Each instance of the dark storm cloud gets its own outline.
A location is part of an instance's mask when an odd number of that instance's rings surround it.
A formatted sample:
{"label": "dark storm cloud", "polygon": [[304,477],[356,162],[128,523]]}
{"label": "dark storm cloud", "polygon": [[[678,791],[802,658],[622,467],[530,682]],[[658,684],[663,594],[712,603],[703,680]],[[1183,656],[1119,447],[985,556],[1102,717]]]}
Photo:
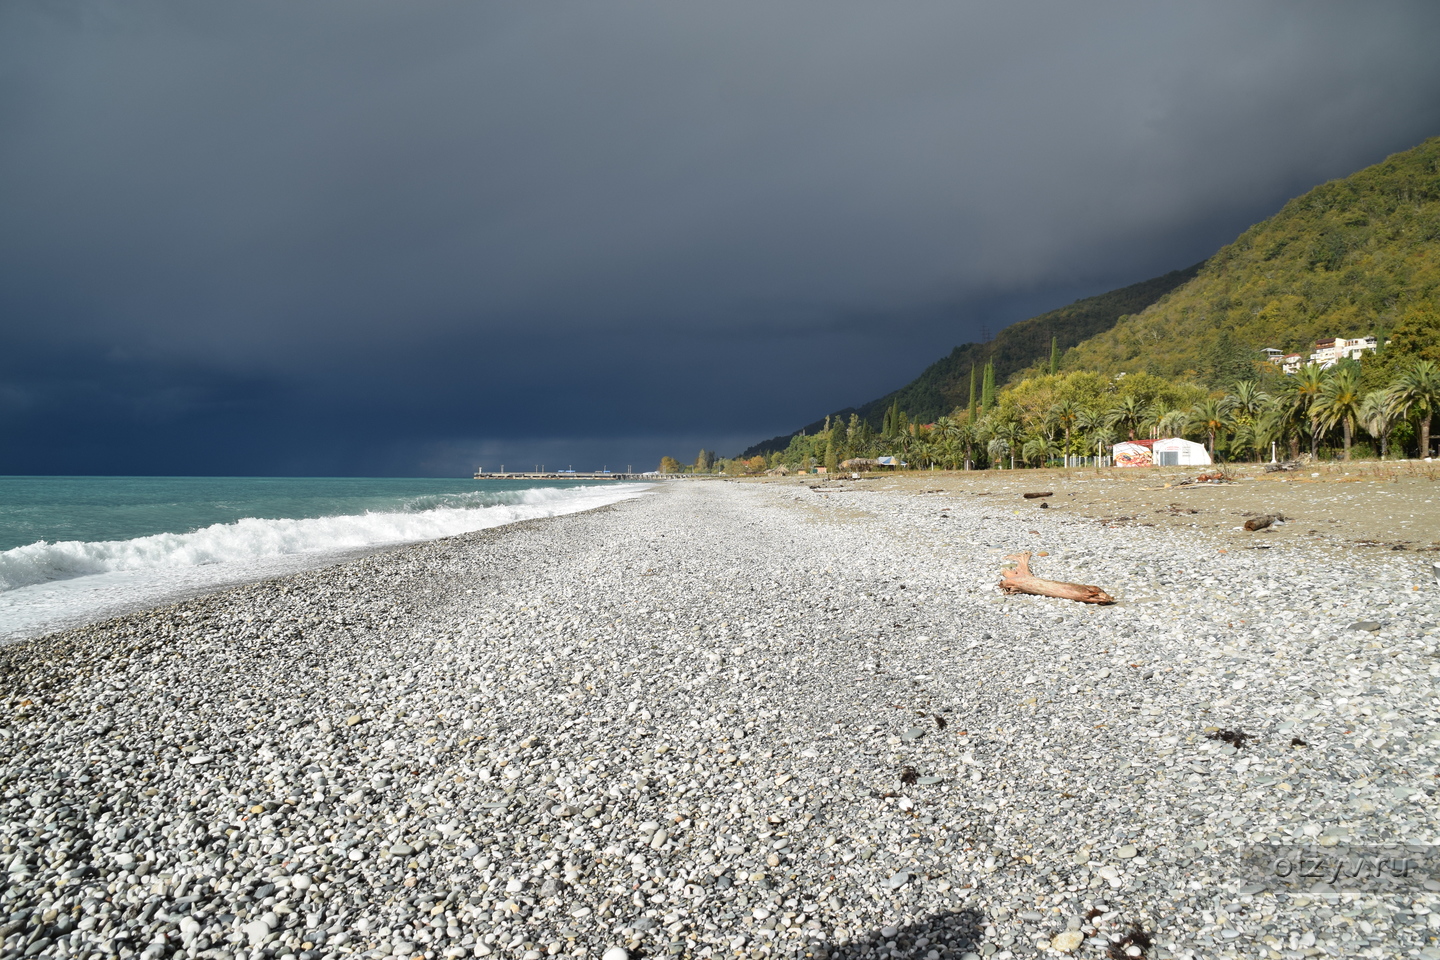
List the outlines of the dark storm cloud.
{"label": "dark storm cloud", "polygon": [[727,450],[895,387],[953,345],[1044,308],[1197,261],[1298,192],[1440,132],[1440,7],[1419,4],[676,4],[12,3],[0,10],[0,470],[93,470],[386,472],[457,471],[500,455],[646,460],[704,445]]}

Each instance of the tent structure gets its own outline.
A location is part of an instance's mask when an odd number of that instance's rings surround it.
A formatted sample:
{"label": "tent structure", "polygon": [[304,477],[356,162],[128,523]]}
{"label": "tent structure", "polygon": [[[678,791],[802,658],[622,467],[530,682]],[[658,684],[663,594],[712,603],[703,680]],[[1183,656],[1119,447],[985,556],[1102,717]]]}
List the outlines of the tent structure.
{"label": "tent structure", "polygon": [[1155,466],[1195,466],[1210,465],[1214,462],[1203,444],[1178,438],[1156,440],[1152,447]]}
{"label": "tent structure", "polygon": [[1168,438],[1157,440],[1141,440],[1118,443],[1112,449],[1113,463],[1118,467],[1161,466],[1196,466],[1211,465],[1213,461],[1202,444],[1178,438]]}

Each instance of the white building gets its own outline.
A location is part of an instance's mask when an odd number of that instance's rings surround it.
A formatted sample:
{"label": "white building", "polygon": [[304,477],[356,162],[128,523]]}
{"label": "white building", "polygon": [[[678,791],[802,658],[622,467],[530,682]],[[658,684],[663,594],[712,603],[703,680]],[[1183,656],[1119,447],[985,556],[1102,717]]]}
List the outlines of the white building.
{"label": "white building", "polygon": [[1310,361],[1318,364],[1323,368],[1328,368],[1343,359],[1359,359],[1363,352],[1376,350],[1378,340],[1373,335],[1356,339],[1329,338],[1315,342],[1315,350],[1310,356]]}
{"label": "white building", "polygon": [[1342,359],[1359,359],[1364,352],[1377,349],[1377,339],[1374,335],[1354,339],[1338,338],[1327,338],[1316,341],[1313,352],[1307,357],[1299,353],[1284,354],[1276,348],[1263,348],[1262,352],[1268,362],[1279,365],[1285,374],[1294,375],[1305,363],[1316,363],[1323,369],[1331,368]]}

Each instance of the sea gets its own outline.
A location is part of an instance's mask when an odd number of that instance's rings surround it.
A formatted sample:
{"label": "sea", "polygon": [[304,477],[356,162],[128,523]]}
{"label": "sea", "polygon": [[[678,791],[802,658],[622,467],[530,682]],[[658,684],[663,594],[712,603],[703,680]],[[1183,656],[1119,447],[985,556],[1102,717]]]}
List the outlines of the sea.
{"label": "sea", "polygon": [[89,623],[233,585],[327,565],[383,547],[440,538],[525,520],[577,512],[643,495],[650,485],[617,481],[300,478],[0,477],[0,641],[20,639]]}

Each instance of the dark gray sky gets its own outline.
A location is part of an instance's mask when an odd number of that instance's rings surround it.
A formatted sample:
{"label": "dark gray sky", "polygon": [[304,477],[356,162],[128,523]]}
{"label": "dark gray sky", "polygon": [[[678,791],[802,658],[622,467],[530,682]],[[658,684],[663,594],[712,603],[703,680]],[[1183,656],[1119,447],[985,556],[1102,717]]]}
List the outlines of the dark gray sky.
{"label": "dark gray sky", "polygon": [[701,445],[726,453],[900,385],[953,346],[1047,308],[1196,262],[1298,193],[1440,132],[1440,3],[773,3],[198,2],[8,1],[0,6],[0,473],[464,474],[476,465],[652,466],[663,452],[688,460]]}

